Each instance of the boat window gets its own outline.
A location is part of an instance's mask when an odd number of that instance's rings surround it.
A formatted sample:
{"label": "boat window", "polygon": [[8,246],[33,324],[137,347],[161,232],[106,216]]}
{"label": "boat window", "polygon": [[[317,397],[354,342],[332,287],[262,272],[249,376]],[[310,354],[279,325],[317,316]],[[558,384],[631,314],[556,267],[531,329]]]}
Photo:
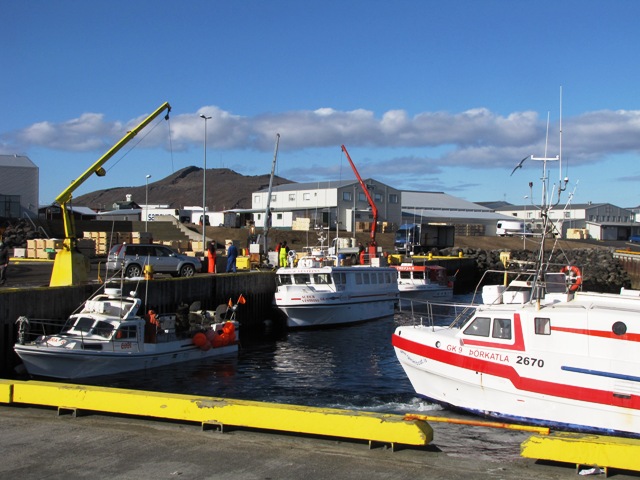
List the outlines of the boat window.
{"label": "boat window", "polygon": [[541,318],[537,317],[534,319],[535,327],[535,333],[539,335],[550,335],[551,331],[550,324],[550,318]]}
{"label": "boat window", "polygon": [[324,273],[322,274],[315,274],[313,275],[313,279],[315,284],[331,284],[331,279],[329,275],[329,274]]}
{"label": "boat window", "polygon": [[379,284],[383,284],[385,283],[384,274],[385,273],[379,272],[378,275],[378,282]]}
{"label": "boat window", "polygon": [[511,328],[511,323],[510,319],[503,319],[495,318],[493,322],[493,329],[492,336],[493,338],[508,339],[512,339]]}
{"label": "boat window", "polygon": [[137,329],[136,325],[121,325],[117,331],[116,338],[121,340],[124,339],[133,339],[137,338]]}
{"label": "boat window", "polygon": [[400,278],[403,279],[410,279],[411,277],[411,273],[407,271],[401,271],[400,274]]}
{"label": "boat window", "polygon": [[294,283],[297,284],[306,284],[310,283],[310,275],[308,274],[297,274],[293,276],[294,278]]}
{"label": "boat window", "polygon": [[472,321],[470,325],[465,328],[464,334],[468,335],[488,337],[489,335],[491,323],[491,319],[487,317],[477,317]]}
{"label": "boat window", "polygon": [[93,330],[94,334],[105,338],[109,338],[113,331],[115,327],[111,324],[103,321],[98,321],[95,326]]}
{"label": "boat window", "polygon": [[74,330],[78,332],[88,333],[93,325],[94,321],[94,318],[80,317],[77,321],[73,327],[73,331]]}
{"label": "boat window", "polygon": [[361,285],[363,282],[362,278],[362,274],[361,272],[357,272],[355,275],[356,283],[357,285]]}
{"label": "boat window", "polygon": [[363,283],[367,285],[371,283],[370,280],[370,276],[367,272],[366,274],[363,274],[364,281],[365,282]]}
{"label": "boat window", "polygon": [[378,282],[378,277],[376,273],[372,273],[371,276],[371,283],[373,284],[377,284]]}
{"label": "boat window", "polygon": [[277,275],[278,284],[281,285],[291,285],[292,283],[291,276],[289,275]]}
{"label": "boat window", "polygon": [[425,272],[421,271],[415,271],[413,274],[413,278],[415,279],[422,280],[425,278]]}

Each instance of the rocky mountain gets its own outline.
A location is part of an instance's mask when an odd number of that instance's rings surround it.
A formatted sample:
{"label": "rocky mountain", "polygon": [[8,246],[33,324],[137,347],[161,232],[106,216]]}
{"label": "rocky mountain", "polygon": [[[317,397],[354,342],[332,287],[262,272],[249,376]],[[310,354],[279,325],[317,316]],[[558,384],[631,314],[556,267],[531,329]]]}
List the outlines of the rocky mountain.
{"label": "rocky mountain", "polygon": [[[223,168],[207,169],[206,182],[206,204],[210,211],[218,211],[234,208],[251,208],[251,193],[269,186],[269,175],[249,176],[242,175],[232,170]],[[148,183],[148,204],[160,204],[175,208],[180,208],[186,206],[202,206],[203,168],[191,166],[183,169],[161,180]],[[110,188],[75,197],[72,203],[76,206],[83,206],[98,210],[111,210],[114,202],[126,201],[126,196],[130,194],[133,201],[139,204],[145,204],[146,184],[139,186]],[[293,182],[275,175],[273,185],[287,184]]]}

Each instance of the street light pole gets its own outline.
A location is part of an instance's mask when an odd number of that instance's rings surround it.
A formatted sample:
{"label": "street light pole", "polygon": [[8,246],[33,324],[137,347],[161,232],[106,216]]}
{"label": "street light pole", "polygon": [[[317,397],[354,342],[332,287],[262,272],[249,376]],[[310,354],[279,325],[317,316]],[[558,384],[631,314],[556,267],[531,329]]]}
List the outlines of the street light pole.
{"label": "street light pole", "polygon": [[202,203],[203,207],[202,222],[202,243],[203,255],[206,255],[206,235],[205,233],[207,220],[206,213],[206,180],[207,158],[207,120],[212,118],[211,116],[207,116],[203,114],[200,114],[200,117],[204,119],[204,159],[203,182],[203,188]]}
{"label": "street light pole", "polygon": [[146,175],[146,179],[145,198],[145,232],[149,231],[148,230],[147,228],[148,216],[148,188],[149,178],[151,178],[151,175]]}
{"label": "street light pole", "polygon": [[524,209],[523,218],[523,249],[526,249],[526,225],[527,217],[526,210],[527,210],[526,206],[526,202],[529,197],[525,194],[524,199],[525,201],[523,205],[523,211]]}

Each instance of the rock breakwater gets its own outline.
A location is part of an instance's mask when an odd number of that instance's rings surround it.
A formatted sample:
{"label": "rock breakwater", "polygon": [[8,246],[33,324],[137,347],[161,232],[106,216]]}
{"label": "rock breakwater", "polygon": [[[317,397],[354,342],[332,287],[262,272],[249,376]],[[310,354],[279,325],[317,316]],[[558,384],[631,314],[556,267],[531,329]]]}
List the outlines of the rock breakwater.
{"label": "rock breakwater", "polygon": [[[565,265],[574,265],[580,268],[582,275],[582,290],[604,293],[619,293],[621,288],[631,288],[631,280],[621,263],[613,256],[615,249],[603,248],[581,248],[577,249],[545,251],[545,260],[551,265],[557,265],[558,272]],[[466,275],[475,275],[474,279],[464,278],[464,285],[476,285],[487,270],[504,270],[504,266],[500,258],[501,252],[509,252],[512,261],[535,263],[540,252],[527,250],[490,250],[455,247],[439,251],[441,255],[448,255],[457,256],[461,251],[465,257],[475,258],[476,273],[467,270]],[[485,277],[486,283],[501,283],[503,277],[499,274]],[[509,270],[515,270],[519,267],[513,262]]]}

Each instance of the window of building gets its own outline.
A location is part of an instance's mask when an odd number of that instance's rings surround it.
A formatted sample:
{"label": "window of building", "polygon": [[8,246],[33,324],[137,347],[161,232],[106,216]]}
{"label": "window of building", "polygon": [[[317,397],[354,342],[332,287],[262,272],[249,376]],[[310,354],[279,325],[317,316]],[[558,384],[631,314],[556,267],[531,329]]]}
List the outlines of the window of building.
{"label": "window of building", "polygon": [[389,203],[392,204],[397,204],[398,202],[398,195],[396,194],[390,194],[389,197]]}
{"label": "window of building", "polygon": [[277,213],[276,215],[276,219],[278,220],[282,220],[283,217],[282,213]]}
{"label": "window of building", "polygon": [[342,197],[343,201],[352,201],[352,193],[348,191],[343,191]]}
{"label": "window of building", "polygon": [[295,201],[295,195],[294,193],[290,193],[288,197],[289,201]]}
{"label": "window of building", "polygon": [[305,201],[309,201],[310,199],[310,193],[304,193],[303,196],[303,200]]}
{"label": "window of building", "polygon": [[360,192],[358,195],[358,201],[363,202],[367,201],[366,196],[364,192]]}
{"label": "window of building", "polygon": [[271,199],[272,202],[275,202],[277,198],[277,195],[276,194],[272,194]]}
{"label": "window of building", "polygon": [[261,196],[259,195],[255,195],[254,198],[254,204],[260,204],[261,202]]}
{"label": "window of building", "polygon": [[379,193],[375,193],[374,196],[374,201],[377,203],[384,203],[384,199],[383,195]]}

